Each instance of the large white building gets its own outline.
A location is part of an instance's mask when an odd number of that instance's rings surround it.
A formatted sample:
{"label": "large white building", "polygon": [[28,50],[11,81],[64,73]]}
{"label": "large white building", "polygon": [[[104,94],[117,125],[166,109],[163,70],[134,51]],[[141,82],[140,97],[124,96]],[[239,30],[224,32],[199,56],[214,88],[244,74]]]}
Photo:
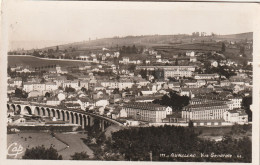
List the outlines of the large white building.
{"label": "large white building", "polygon": [[183,108],[182,114],[182,118],[186,120],[186,121],[193,120],[212,120],[223,119],[223,116],[224,112],[228,111],[229,109],[228,105],[220,103],[204,103],[202,104],[197,104],[189,105]]}
{"label": "large white building", "polygon": [[195,56],[195,52],[193,51],[187,51],[186,54],[186,56],[193,57]]}
{"label": "large white building", "polygon": [[15,78],[13,82],[14,85],[18,87],[21,87],[22,85],[22,79],[18,77],[19,78]]}
{"label": "large white building", "polygon": [[228,99],[231,100],[230,109],[232,109],[241,108],[242,100],[242,98],[240,97],[236,97]]}
{"label": "large white building", "polygon": [[160,69],[167,70],[177,69],[184,70],[188,70],[192,72],[196,71],[195,70],[195,66],[136,66],[136,70],[143,70],[141,69],[146,70],[156,70]]}
{"label": "large white building", "polygon": [[68,81],[64,81],[62,85],[63,87],[64,88],[69,87],[77,89],[79,88],[79,82],[77,80],[73,81],[67,80]]}
{"label": "large white building", "polygon": [[105,80],[101,82],[101,85],[106,88],[109,87],[113,89],[118,88],[120,88],[118,86],[118,82],[117,81],[109,80]]}
{"label": "large white building", "polygon": [[151,122],[162,122],[162,120],[166,118],[166,115],[171,114],[172,114],[172,108],[163,106],[156,104],[148,103],[132,102],[134,103],[129,103],[124,105],[122,108],[122,109],[126,111],[128,117],[131,117],[136,120]]}
{"label": "large white building", "polygon": [[36,90],[37,91],[42,91],[40,92],[45,91],[45,84],[43,83],[24,83],[23,88],[24,91],[29,92]]}
{"label": "large white building", "polygon": [[49,82],[45,83],[45,90],[49,91],[53,91],[58,89],[58,85],[54,82]]}
{"label": "large white building", "polygon": [[130,80],[120,80],[118,83],[118,87],[120,91],[124,89],[131,88],[132,88],[132,87],[134,84],[135,83]]}
{"label": "large white building", "polygon": [[225,121],[228,122],[242,124],[248,123],[248,116],[245,111],[246,110],[240,109],[235,109],[237,110],[232,110],[224,112],[223,116]]}
{"label": "large white building", "polygon": [[200,80],[204,80],[217,79],[219,78],[219,75],[217,74],[196,74],[194,77],[194,79]]}
{"label": "large white building", "polygon": [[52,91],[58,89],[58,85],[54,82],[40,83],[25,82],[23,85],[23,90],[27,92],[27,93],[33,91],[37,91],[42,92],[47,91],[45,92]]}
{"label": "large white building", "polygon": [[181,77],[192,77],[193,72],[185,68],[177,68],[175,69],[165,69],[164,72],[164,76],[165,78],[172,77],[178,78]]}

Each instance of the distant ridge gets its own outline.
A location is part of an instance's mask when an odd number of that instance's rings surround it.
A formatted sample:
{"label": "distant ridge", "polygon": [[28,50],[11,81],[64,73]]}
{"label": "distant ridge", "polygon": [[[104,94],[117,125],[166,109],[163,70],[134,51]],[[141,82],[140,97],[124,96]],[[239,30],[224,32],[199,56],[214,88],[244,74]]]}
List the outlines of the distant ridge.
{"label": "distant ridge", "polygon": [[194,38],[198,41],[203,40],[207,41],[208,40],[219,40],[236,41],[248,39],[246,40],[252,40],[253,38],[253,32],[246,32],[248,33],[244,33],[225,35],[220,35],[210,36],[200,37],[192,36],[187,34],[165,35],[147,35],[133,36],[117,37],[119,36],[109,38],[105,38],[93,40],[83,41],[57,45],[48,47],[42,48],[42,50],[53,49],[55,49],[58,45],[60,50],[75,48],[79,50],[90,49],[99,49],[103,47],[113,47],[127,45],[134,45],[138,46],[139,45],[146,46],[148,47],[169,45],[179,43],[189,43],[191,39],[195,39]]}
{"label": "distant ridge", "polygon": [[233,34],[227,35],[223,35],[215,36],[218,38],[234,39],[242,40],[245,39],[252,40],[253,38],[253,32],[249,32],[245,33]]}

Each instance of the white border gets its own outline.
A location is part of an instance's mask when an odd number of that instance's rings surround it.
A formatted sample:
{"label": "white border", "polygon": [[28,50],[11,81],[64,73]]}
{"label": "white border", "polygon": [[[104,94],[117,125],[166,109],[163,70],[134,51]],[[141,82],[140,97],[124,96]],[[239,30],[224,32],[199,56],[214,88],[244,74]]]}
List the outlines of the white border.
{"label": "white border", "polygon": [[[0,141],[1,145],[0,150],[0,157],[1,159],[0,164],[26,164],[30,165],[41,164],[77,164],[112,164],[110,163],[117,164],[140,164],[152,164],[173,164],[211,164],[211,165],[218,164],[238,164],[240,165],[249,163],[214,163],[192,162],[131,162],[123,161],[125,162],[115,161],[117,162],[109,161],[76,161],[64,160],[60,161],[40,160],[6,160],[6,110],[5,112],[7,98],[6,100],[7,73],[6,75],[7,61],[7,56],[5,55],[7,51],[8,37],[8,31],[6,15],[6,6],[11,4],[7,1],[2,0],[0,6],[1,4],[1,44],[0,42],[1,49],[1,53],[0,60],[1,64],[0,81],[1,88],[0,103],[3,107],[0,111],[0,118],[1,116],[0,125]],[[254,37],[253,70],[253,108],[253,142],[253,162],[249,164],[259,165],[259,112],[260,108],[259,103],[259,97],[260,89],[259,91],[260,77],[259,71],[260,65],[260,55],[259,57],[260,49],[260,5],[252,3],[252,9],[255,13],[254,22],[255,22],[254,29],[253,33]],[[109,6],[116,5],[122,7],[123,10],[126,6],[123,2],[74,2],[77,3],[87,3],[94,7],[100,7],[100,5],[104,8],[109,8]],[[161,5],[167,7],[167,2],[143,2],[147,5]],[[60,2],[46,2],[40,1],[39,3],[54,3],[58,4],[73,3],[68,1]],[[141,2],[130,2],[132,6],[133,4],[140,9],[138,5]],[[183,4],[194,7],[193,2],[187,2]],[[241,3],[241,10],[243,10],[243,3]],[[204,6],[206,3],[200,3]],[[222,3],[227,5],[230,3]],[[239,2],[245,2],[244,0]],[[22,2],[14,1],[20,3]],[[194,3],[198,4],[199,2]],[[222,1],[218,0],[216,1]]]}

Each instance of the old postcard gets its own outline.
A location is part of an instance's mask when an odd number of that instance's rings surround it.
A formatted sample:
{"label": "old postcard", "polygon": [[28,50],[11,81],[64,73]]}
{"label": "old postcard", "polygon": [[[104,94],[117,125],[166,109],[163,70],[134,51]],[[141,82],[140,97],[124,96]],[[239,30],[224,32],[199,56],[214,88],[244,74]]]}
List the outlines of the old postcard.
{"label": "old postcard", "polygon": [[1,154],[4,164],[21,164],[34,163],[45,164],[47,160],[55,160],[55,164],[92,163],[136,163],[141,161],[146,163],[207,164],[221,163],[238,164],[259,164],[259,53],[260,8],[258,3],[168,2],[116,2],[46,1],[2,1],[1,30],[1,103],[4,107],[1,112],[1,125],[2,143]]}

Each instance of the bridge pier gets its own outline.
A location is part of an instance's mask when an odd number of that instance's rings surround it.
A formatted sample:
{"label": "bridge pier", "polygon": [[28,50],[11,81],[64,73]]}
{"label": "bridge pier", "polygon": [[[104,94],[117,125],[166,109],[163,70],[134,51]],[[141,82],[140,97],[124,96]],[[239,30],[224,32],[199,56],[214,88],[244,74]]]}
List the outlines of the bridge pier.
{"label": "bridge pier", "polygon": [[82,115],[80,118],[81,122],[80,120],[81,127],[84,131],[85,128],[85,122],[86,122],[84,118],[83,117]]}
{"label": "bridge pier", "polygon": [[94,124],[94,118],[93,117],[89,117],[89,126],[93,126]]}
{"label": "bridge pier", "polygon": [[104,131],[105,127],[105,121],[104,120],[100,120],[100,128],[102,132]]}
{"label": "bridge pier", "polygon": [[104,127],[106,128],[110,126],[112,124],[106,121],[104,123]]}
{"label": "bridge pier", "polygon": [[81,128],[84,130],[85,128],[85,126],[82,122]]}

